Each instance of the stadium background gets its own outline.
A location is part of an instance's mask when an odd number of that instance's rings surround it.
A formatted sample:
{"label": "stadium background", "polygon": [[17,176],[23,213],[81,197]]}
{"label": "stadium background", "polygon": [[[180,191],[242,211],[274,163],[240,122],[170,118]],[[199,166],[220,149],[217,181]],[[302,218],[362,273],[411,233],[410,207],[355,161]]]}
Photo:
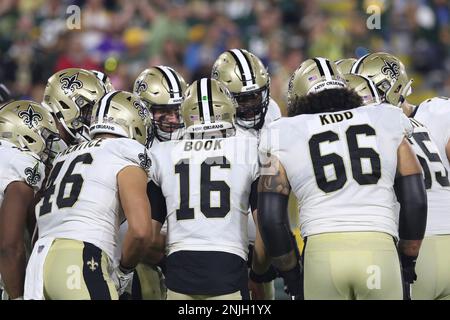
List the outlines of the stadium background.
{"label": "stadium background", "polygon": [[[286,116],[286,94],[289,77],[302,61],[308,57],[321,56],[334,60],[350,57],[359,57],[370,51],[386,51],[398,56],[405,63],[409,76],[414,79],[413,92],[409,99],[414,105],[435,95],[450,96],[450,0],[320,0],[316,1],[300,0],[218,0],[214,1],[192,0],[62,0],[0,0],[0,80],[10,88],[15,98],[42,101],[43,92],[47,79],[58,70],[70,67],[102,70],[108,74],[115,88],[130,91],[138,74],[147,67],[160,64],[169,65],[181,73],[189,83],[204,76],[209,76],[212,64],[222,51],[233,48],[246,48],[260,57],[269,70],[271,77],[271,94]],[[70,30],[66,24],[70,16],[66,9],[71,5],[77,5],[81,10],[81,28]],[[366,23],[370,16],[366,8],[376,5],[381,12],[379,29],[369,29]],[[277,298],[284,298],[281,282],[277,282]],[[296,204],[291,200],[290,211],[292,217],[296,216]],[[298,222],[292,218],[293,226]]]}

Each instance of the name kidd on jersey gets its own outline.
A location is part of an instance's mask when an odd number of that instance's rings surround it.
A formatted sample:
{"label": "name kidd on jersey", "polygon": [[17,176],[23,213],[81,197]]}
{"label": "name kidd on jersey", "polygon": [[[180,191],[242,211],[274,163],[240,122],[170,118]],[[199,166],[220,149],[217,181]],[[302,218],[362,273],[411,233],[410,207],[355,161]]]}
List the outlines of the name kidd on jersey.
{"label": "name kidd on jersey", "polygon": [[184,151],[190,151],[195,150],[193,151],[207,150],[205,151],[211,150],[215,150],[222,149],[221,142],[224,140],[197,140],[193,141],[186,141],[184,145]]}
{"label": "name kidd on jersey", "polygon": [[340,122],[346,120],[353,118],[353,113],[349,111],[345,111],[347,112],[339,113],[334,113],[319,115],[321,123],[321,125],[323,125]]}

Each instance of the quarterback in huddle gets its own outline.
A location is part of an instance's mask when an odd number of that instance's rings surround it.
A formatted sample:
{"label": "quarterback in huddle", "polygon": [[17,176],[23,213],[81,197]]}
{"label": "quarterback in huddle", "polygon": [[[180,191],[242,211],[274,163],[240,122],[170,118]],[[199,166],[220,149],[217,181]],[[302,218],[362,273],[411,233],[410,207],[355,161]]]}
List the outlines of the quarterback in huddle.
{"label": "quarterback in huddle", "polygon": [[[234,48],[214,56],[206,74],[186,83],[182,69],[157,64],[136,70],[127,90],[114,90],[115,81],[102,71],[68,67],[55,73],[48,79],[41,102],[14,99],[10,91],[0,83],[0,287],[3,299],[62,300],[220,300],[275,299],[275,278],[284,283],[286,293],[293,299],[353,300],[450,299],[450,184],[448,174],[450,167],[450,99],[435,96],[416,106],[407,101],[413,85],[401,60],[392,54],[378,52],[334,62],[321,56],[306,59],[298,65],[283,93],[287,102],[287,116],[282,118],[280,108],[271,93],[271,77],[264,61],[246,49]],[[301,253],[287,209],[290,193],[299,201],[295,213],[304,246]],[[367,279],[375,271],[383,275],[377,283]]]}

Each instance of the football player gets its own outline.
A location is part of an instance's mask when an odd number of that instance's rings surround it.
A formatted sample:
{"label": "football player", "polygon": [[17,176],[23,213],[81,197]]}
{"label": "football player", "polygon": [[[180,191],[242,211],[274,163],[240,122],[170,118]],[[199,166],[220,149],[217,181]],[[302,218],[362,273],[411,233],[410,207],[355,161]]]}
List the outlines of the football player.
{"label": "football player", "polygon": [[[241,299],[241,288],[247,284],[247,268],[246,263],[248,252],[247,217],[249,206],[255,213],[256,205],[256,182],[258,178],[257,149],[257,138],[236,135],[235,118],[237,104],[226,87],[218,80],[203,78],[188,87],[181,110],[186,132],[185,139],[161,143],[151,148],[150,153],[152,161],[152,195],[156,195],[158,190],[165,203],[166,213],[161,210],[154,211],[154,219],[159,222],[158,234],[163,222],[167,219],[167,242],[166,273],[167,299]],[[159,202],[151,198],[152,203]]]}
{"label": "football player", "polygon": [[[284,279],[291,295],[308,299],[400,299],[404,297],[402,277],[407,283],[414,280],[414,263],[425,231],[427,207],[425,189],[419,162],[406,138],[412,131],[412,126],[400,109],[388,105],[360,107],[362,103],[361,98],[353,91],[347,89],[344,81],[335,64],[324,58],[315,58],[304,61],[291,77],[288,95],[289,118],[284,118],[271,124],[261,138],[259,148],[262,167],[258,190],[258,220],[262,238],[268,253]],[[299,200],[301,230],[305,243],[303,258],[303,271],[295,252],[286,212],[289,192],[291,188]],[[395,184],[401,206],[400,216],[397,216],[394,186]],[[254,265],[256,274],[262,272],[258,265]],[[398,252],[394,241],[398,238]]]}
{"label": "football player", "polygon": [[[158,144],[166,141],[179,139],[182,135],[183,124],[180,114],[180,107],[187,86],[185,81],[180,74],[170,67],[166,66],[155,66],[145,70],[139,75],[134,84],[134,93],[138,95],[150,111],[150,115],[152,120],[152,135],[149,147],[152,147]],[[165,296],[165,288],[162,274],[160,269],[153,264],[145,263],[140,263],[137,267],[130,293],[133,300],[139,299],[148,300],[162,300]],[[127,225],[126,222],[121,226],[121,235],[126,229]],[[164,223],[161,234],[165,234],[167,225]],[[160,242],[165,244],[165,237],[161,236]]]}
{"label": "football player", "polygon": [[0,240],[0,276],[4,283],[5,290],[11,299],[18,299],[23,297],[23,292],[26,262],[25,245],[24,235],[26,228],[28,209],[33,202],[35,192],[39,190],[45,177],[45,167],[51,157],[52,146],[59,138],[54,119],[48,111],[38,104],[31,101],[21,100],[8,103],[0,110]]}
{"label": "football player", "polygon": [[[150,242],[152,236],[150,205],[146,194],[146,190],[150,161],[145,148],[150,122],[148,111],[139,99],[131,93],[123,91],[113,91],[101,98],[94,107],[90,133],[92,140],[70,147],[56,157],[53,167],[48,179],[43,197],[36,207],[36,215],[39,232],[39,239],[35,245],[27,269],[25,284],[25,299],[117,299],[132,278],[134,269]],[[120,222],[124,219],[123,214],[127,218],[129,227],[122,245],[122,255],[113,272],[114,254]]]}
{"label": "football player", "polygon": [[89,128],[93,106],[105,93],[105,87],[95,74],[87,70],[76,68],[69,68],[57,72],[49,78],[44,93],[42,105],[52,111],[57,119],[57,124],[63,138],[67,145],[71,145],[90,140],[89,133]]}
{"label": "football player", "polygon": [[139,75],[134,84],[133,92],[139,96],[146,105],[150,111],[153,125],[153,144],[180,138],[182,135],[182,130],[183,126],[180,114],[180,106],[183,100],[183,96],[187,86],[185,81],[181,75],[173,69],[167,66],[155,66],[145,70]]}
{"label": "football player", "polygon": [[446,150],[448,142],[446,115],[450,114],[447,110],[449,105],[445,105],[445,99],[439,98],[430,99],[418,106],[411,105],[406,99],[412,81],[408,77],[403,64],[398,58],[387,53],[372,53],[361,58],[356,62],[352,71],[365,76],[372,80],[379,92],[382,101],[390,102],[402,108],[403,112],[408,116],[414,128],[414,132],[409,140],[413,147],[422,166],[428,198],[428,216],[426,234],[417,263],[417,274],[418,278],[413,287],[413,299],[450,299],[450,242],[450,219],[448,215],[450,208],[450,183],[448,173],[450,169]]}
{"label": "football player", "polygon": [[[242,49],[232,49],[222,53],[216,60],[212,68],[211,77],[220,81],[227,87],[235,98],[238,104],[236,114],[237,134],[254,136],[258,138],[261,129],[266,127],[273,121],[278,120],[281,116],[279,106],[270,96],[270,77],[266,68],[258,57],[249,51]],[[267,295],[266,299],[274,299],[275,290],[273,280],[277,276],[275,271],[272,267],[267,274],[259,280],[251,276],[252,281],[263,281]],[[256,235],[256,228],[253,220],[250,214],[248,223],[250,243],[253,247]],[[251,255],[248,262],[251,264]]]}

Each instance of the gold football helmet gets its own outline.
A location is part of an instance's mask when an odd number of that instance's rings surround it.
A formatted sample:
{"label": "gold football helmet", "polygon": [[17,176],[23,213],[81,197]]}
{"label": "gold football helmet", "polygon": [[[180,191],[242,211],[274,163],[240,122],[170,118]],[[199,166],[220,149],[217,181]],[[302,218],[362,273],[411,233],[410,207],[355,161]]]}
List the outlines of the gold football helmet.
{"label": "gold football helmet", "polygon": [[76,141],[89,140],[88,131],[93,106],[105,93],[105,89],[103,83],[91,72],[83,69],[75,68],[69,68],[58,72],[51,76],[48,81],[44,93],[44,99],[42,104],[54,112],[57,118],[70,136]]}
{"label": "gold football helmet", "polygon": [[90,131],[90,137],[93,138],[95,134],[103,133],[107,133],[129,138],[136,140],[142,144],[147,146],[151,124],[150,118],[148,110],[139,98],[135,95],[129,92],[123,91],[112,91],[100,99],[95,105],[93,110]]}
{"label": "gold football helmet", "polygon": [[350,74],[345,74],[344,77],[346,82],[349,89],[353,89],[362,99],[364,105],[375,104],[380,104],[381,100],[377,90],[374,84],[371,80],[366,77],[360,75]]}
{"label": "gold football helmet", "polygon": [[342,59],[335,61],[335,63],[338,69],[342,75],[349,74],[353,65],[357,60],[358,59],[352,58],[344,58],[346,59]]}
{"label": "gold football helmet", "polygon": [[353,66],[351,70],[351,73],[363,75],[373,81],[379,93],[381,99],[393,105],[398,106],[405,100],[406,96],[410,94],[412,81],[408,77],[403,64],[397,57],[387,53],[380,52],[368,54],[360,58]]}
{"label": "gold football helmet", "polygon": [[18,147],[32,152],[39,156],[41,160],[45,163],[53,159],[57,152],[63,151],[66,146],[60,138],[54,119],[50,112],[36,102],[25,100],[20,100],[7,103],[0,110],[0,138],[8,141]]}
{"label": "gold football helmet", "polygon": [[181,106],[181,112],[186,128],[186,132],[192,138],[205,138],[230,136],[235,134],[235,121],[237,102],[224,84],[214,79],[203,78],[196,81],[187,88],[185,99]]}
{"label": "gold football helmet", "polygon": [[108,93],[115,90],[113,86],[109,77],[105,73],[95,70],[90,70],[103,84],[105,88],[105,92]]}
{"label": "gold football helmet", "polygon": [[211,77],[224,83],[236,100],[238,104],[236,112],[236,123],[242,127],[248,129],[261,129],[263,125],[270,100],[270,77],[264,65],[258,57],[244,49],[233,49],[225,52],[220,55],[215,62],[212,69]]}
{"label": "gold football helmet", "polygon": [[327,59],[318,57],[318,58],[309,59],[304,61],[291,77],[288,90],[288,104],[290,105],[296,97],[301,97],[313,93],[317,93],[324,90],[333,89],[345,88],[346,84],[342,75],[339,71],[335,63]]}
{"label": "gold football helmet", "polygon": [[178,139],[182,133],[180,129],[184,127],[180,114],[180,108],[187,86],[185,81],[182,76],[173,69],[166,66],[155,66],[145,70],[139,75],[134,84],[133,92],[138,95],[151,112],[151,116],[153,127],[153,134],[159,141],[167,141],[173,139]]}

